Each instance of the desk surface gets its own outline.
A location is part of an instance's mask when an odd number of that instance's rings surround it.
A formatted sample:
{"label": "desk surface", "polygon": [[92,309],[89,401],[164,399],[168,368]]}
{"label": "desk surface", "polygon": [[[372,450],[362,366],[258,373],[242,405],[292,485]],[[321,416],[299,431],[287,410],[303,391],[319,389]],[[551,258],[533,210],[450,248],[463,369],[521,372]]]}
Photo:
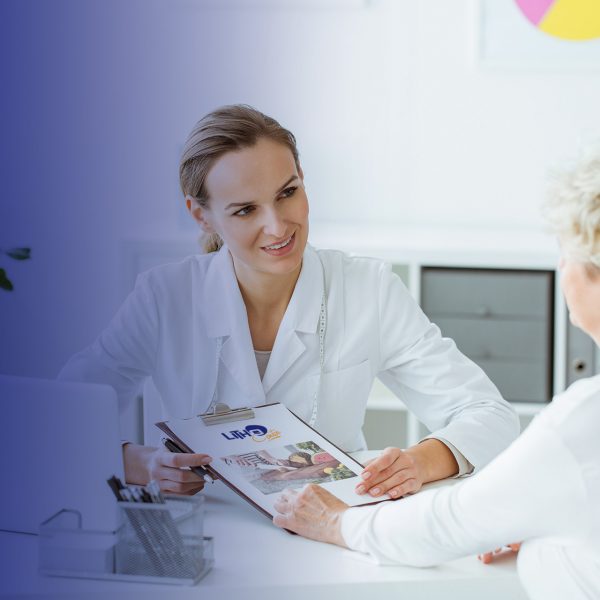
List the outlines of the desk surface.
{"label": "desk surface", "polygon": [[303,539],[279,529],[219,482],[207,488],[205,534],[215,538],[215,564],[212,571],[195,587],[154,585],[42,577],[37,574],[37,537],[0,532],[0,595],[34,594],[40,597],[82,598],[138,599],[191,599],[204,598],[228,600],[234,598],[270,600],[364,599],[368,597],[380,599],[409,600],[467,600],[485,598],[489,600],[525,600],[526,596],[517,578],[514,557],[507,557],[495,564],[485,566],[473,557],[456,560],[435,568],[425,569],[402,567],[377,566],[344,549]]}

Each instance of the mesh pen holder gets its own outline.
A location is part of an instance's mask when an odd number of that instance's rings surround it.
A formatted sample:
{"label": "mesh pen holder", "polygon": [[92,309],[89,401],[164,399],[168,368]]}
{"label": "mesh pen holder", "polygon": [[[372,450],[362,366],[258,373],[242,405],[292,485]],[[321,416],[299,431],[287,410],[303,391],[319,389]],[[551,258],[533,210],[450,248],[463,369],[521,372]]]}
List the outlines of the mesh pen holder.
{"label": "mesh pen holder", "polygon": [[203,569],[203,539],[202,535],[203,519],[202,504],[203,496],[193,500],[174,497],[168,499],[166,504],[151,504],[123,502],[119,505],[124,515],[123,524],[115,552],[116,568],[117,573],[176,579],[195,579]]}
{"label": "mesh pen holder", "polygon": [[203,496],[188,497],[166,496],[166,504],[119,502],[123,525],[114,533],[84,531],[78,523],[62,511],[42,525],[40,533],[40,571],[47,575],[119,580],[194,585],[212,568],[212,538],[203,538]]}

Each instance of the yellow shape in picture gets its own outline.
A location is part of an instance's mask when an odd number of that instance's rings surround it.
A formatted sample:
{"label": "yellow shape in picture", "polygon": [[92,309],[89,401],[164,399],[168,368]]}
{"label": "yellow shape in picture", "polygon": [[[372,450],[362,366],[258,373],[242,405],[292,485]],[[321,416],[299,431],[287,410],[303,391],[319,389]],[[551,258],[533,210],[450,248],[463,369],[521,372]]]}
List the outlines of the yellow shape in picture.
{"label": "yellow shape in picture", "polygon": [[600,37],[600,0],[556,0],[547,12],[539,25],[540,30],[553,36],[569,40],[588,40]]}

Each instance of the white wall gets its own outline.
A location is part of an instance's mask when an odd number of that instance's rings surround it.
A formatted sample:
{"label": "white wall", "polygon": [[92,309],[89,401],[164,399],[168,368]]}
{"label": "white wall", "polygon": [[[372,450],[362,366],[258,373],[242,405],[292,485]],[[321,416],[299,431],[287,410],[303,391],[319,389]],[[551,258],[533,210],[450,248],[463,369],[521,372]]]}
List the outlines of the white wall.
{"label": "white wall", "polygon": [[[4,245],[30,243],[35,253],[31,264],[9,265],[17,290],[0,296],[4,340],[0,371],[53,377],[68,355],[93,339],[122,301],[120,246],[124,239],[195,238],[194,228],[185,221],[177,186],[178,153],[189,128],[207,111],[223,103],[247,102],[276,117],[297,134],[311,202],[312,220],[333,223],[362,223],[376,229],[379,223],[440,227],[535,227],[547,166],[576,152],[580,138],[591,139],[599,133],[600,77],[592,70],[491,69],[478,64],[474,54],[475,0],[362,0],[312,2],[308,0],[248,0],[243,9],[233,0],[203,2],[199,0],[154,0],[98,3],[92,15],[66,0],[74,27],[55,30],[32,16],[22,20],[33,40],[46,36],[40,51],[45,72],[65,74],[65,60],[74,60],[69,78],[55,94],[66,101],[55,113],[37,118],[54,119],[51,144],[41,141],[46,152],[64,157],[61,170],[28,180],[13,173],[17,195],[2,216]],[[35,90],[40,54],[23,59],[23,76]],[[89,143],[69,145],[60,135],[63,121]],[[60,40],[65,52],[53,51],[53,36]]]}
{"label": "white wall", "polygon": [[[369,3],[349,2],[351,8],[318,9],[311,2],[305,10],[249,9],[245,11],[188,11],[190,28],[203,18],[213,32],[234,28],[245,56],[228,56],[227,43],[199,40],[188,48],[193,55],[205,55],[209,45],[218,48],[223,70],[229,74],[227,84],[212,88],[198,80],[197,94],[206,99],[202,108],[234,100],[248,101],[277,116],[297,133],[310,186],[313,218],[321,220],[440,224],[468,224],[490,226],[536,226],[547,166],[576,153],[581,138],[589,139],[600,133],[596,110],[600,100],[600,74],[599,70],[514,68],[496,69],[479,64],[476,56],[477,0],[443,1],[374,0]],[[181,132],[185,132],[197,114],[195,106],[181,107]],[[247,5],[265,5],[259,1]]]}

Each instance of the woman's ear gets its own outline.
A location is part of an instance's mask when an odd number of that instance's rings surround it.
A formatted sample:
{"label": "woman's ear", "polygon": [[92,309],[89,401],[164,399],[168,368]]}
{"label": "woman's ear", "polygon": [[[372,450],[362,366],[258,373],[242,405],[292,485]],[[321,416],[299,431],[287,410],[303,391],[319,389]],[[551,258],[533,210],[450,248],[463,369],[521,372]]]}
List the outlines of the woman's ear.
{"label": "woman's ear", "polygon": [[187,210],[200,227],[205,233],[215,233],[214,229],[207,218],[208,209],[201,207],[196,198],[186,195],[185,199]]}

